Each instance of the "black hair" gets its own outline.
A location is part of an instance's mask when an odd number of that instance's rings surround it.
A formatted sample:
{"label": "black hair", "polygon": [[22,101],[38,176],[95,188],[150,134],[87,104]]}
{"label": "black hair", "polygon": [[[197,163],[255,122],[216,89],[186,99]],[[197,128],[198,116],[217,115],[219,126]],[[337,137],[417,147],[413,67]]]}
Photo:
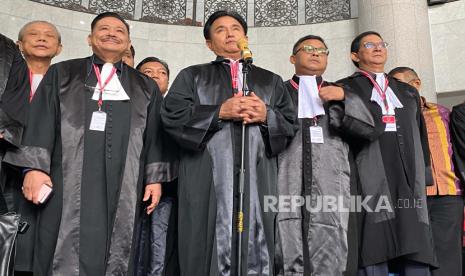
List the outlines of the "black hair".
{"label": "black hair", "polygon": [[168,78],[170,73],[168,65],[165,61],[160,59],[156,57],[146,57],[148,58],[144,58],[136,67],[136,71],[137,69],[139,71],[142,66],[146,63],[151,62],[157,62],[163,65],[163,66],[166,70],[168,75]]}
{"label": "black hair", "polygon": [[97,22],[104,18],[108,17],[112,17],[117,19],[121,21],[126,27],[129,35],[130,31],[130,29],[129,25],[124,19],[124,18],[117,13],[113,12],[103,12],[105,13],[101,13],[95,17],[91,23],[91,31],[93,31]]}
{"label": "black hair", "polygon": [[219,10],[210,15],[204,26],[203,31],[204,38],[207,40],[210,39],[210,32],[212,24],[220,17],[229,16],[237,20],[243,28],[244,32],[247,36],[247,24],[243,17],[238,13],[234,11]]}
{"label": "black hair", "polygon": [[323,38],[319,36],[313,35],[307,35],[303,37],[302,37],[298,40],[297,41],[294,45],[292,50],[292,54],[295,55],[297,51],[299,46],[303,41],[311,39],[314,40],[318,40],[322,42],[326,48],[328,48]]}
{"label": "black hair", "polygon": [[130,47],[130,51],[133,58],[135,57],[135,50],[132,44]]}
{"label": "black hair", "polygon": [[[363,38],[369,35],[375,35],[382,39],[383,39],[381,35],[377,32],[373,31],[368,31],[360,34],[356,37],[354,39],[351,44],[351,48],[350,49],[351,53],[358,53],[361,45],[360,45]],[[353,64],[358,68],[359,67],[359,63],[352,60]]]}

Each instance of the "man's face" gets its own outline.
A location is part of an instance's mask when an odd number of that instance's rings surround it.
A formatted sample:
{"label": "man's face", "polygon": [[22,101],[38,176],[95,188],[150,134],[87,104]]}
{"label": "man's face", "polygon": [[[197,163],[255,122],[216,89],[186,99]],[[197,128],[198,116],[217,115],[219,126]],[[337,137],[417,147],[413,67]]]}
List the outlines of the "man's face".
{"label": "man's face", "polygon": [[168,77],[168,73],[164,66],[161,63],[157,62],[147,62],[140,67],[140,71],[151,78],[156,81],[156,82],[159,87],[160,91],[163,95],[167,92],[168,88],[169,79]]}
{"label": "man's face", "polygon": [[131,67],[134,67],[134,56],[133,58],[132,53],[130,49],[126,50],[122,59],[124,63]]}
{"label": "man's face", "polygon": [[37,22],[30,25],[25,29],[23,33],[22,40],[17,42],[20,49],[26,59],[31,58],[42,58],[51,59],[57,55],[61,52],[62,47],[59,41],[58,34],[55,28],[49,24],[41,22]]}
{"label": "man's face", "polygon": [[364,68],[370,68],[374,66],[384,66],[387,60],[387,48],[383,46],[384,42],[379,36],[375,35],[368,35],[361,39],[360,47],[357,53],[352,53],[352,59],[359,63],[359,67],[363,69]]}
{"label": "man's face", "polygon": [[232,17],[228,16],[224,16],[215,20],[212,25],[210,31],[210,38],[206,42],[209,49],[213,51],[216,55],[225,57],[226,58],[239,59],[241,56],[241,52],[237,45],[237,41],[242,38],[246,36],[244,30],[242,26],[237,20]]}
{"label": "man's face", "polygon": [[89,45],[91,45],[94,53],[101,56],[105,56],[105,54],[118,54],[122,57],[129,48],[130,44],[129,34],[127,29],[123,22],[116,18],[112,17],[106,17],[101,19],[95,24],[94,28],[88,38]]}
{"label": "man's face", "polygon": [[309,39],[304,41],[299,45],[297,49],[297,53],[290,57],[290,62],[295,65],[295,70],[297,75],[314,75],[321,76],[326,69],[327,65],[328,55],[325,53],[321,53],[322,49],[326,49],[326,46],[319,40],[313,39]]}

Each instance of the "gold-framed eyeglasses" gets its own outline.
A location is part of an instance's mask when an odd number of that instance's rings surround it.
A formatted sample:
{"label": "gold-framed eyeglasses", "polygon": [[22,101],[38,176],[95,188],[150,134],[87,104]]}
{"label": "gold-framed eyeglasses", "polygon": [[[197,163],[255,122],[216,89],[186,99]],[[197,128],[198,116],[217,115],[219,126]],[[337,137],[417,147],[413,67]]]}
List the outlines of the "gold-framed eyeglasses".
{"label": "gold-framed eyeglasses", "polygon": [[314,53],[327,55],[329,54],[329,50],[326,48],[318,48],[311,45],[303,45],[302,47],[295,51],[294,55],[298,53],[298,52],[302,50],[303,51],[310,54],[314,54]]}
{"label": "gold-framed eyeglasses", "polygon": [[386,48],[389,46],[389,43],[382,41],[380,42],[366,42],[363,44],[364,48],[368,49],[381,48],[385,49]]}

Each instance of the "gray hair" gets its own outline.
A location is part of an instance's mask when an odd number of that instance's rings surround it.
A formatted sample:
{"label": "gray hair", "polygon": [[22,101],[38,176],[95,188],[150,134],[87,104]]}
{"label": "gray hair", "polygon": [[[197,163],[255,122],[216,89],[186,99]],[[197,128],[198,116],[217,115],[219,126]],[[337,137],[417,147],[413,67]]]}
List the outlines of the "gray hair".
{"label": "gray hair", "polygon": [[24,34],[27,28],[36,23],[42,23],[50,25],[55,31],[58,37],[58,42],[61,43],[61,35],[55,25],[47,21],[40,20],[37,20],[26,23],[22,28],[21,28],[18,34],[18,41],[23,41]]}

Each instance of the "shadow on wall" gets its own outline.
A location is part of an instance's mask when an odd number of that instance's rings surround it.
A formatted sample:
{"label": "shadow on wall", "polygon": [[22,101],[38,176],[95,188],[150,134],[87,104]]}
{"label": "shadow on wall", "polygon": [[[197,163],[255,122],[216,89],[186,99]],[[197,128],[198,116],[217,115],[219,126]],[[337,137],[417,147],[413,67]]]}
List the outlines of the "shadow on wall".
{"label": "shadow on wall", "polygon": [[450,109],[454,106],[462,103],[465,102],[465,91],[455,91],[457,92],[438,93],[437,95],[437,99],[438,103],[447,107]]}

